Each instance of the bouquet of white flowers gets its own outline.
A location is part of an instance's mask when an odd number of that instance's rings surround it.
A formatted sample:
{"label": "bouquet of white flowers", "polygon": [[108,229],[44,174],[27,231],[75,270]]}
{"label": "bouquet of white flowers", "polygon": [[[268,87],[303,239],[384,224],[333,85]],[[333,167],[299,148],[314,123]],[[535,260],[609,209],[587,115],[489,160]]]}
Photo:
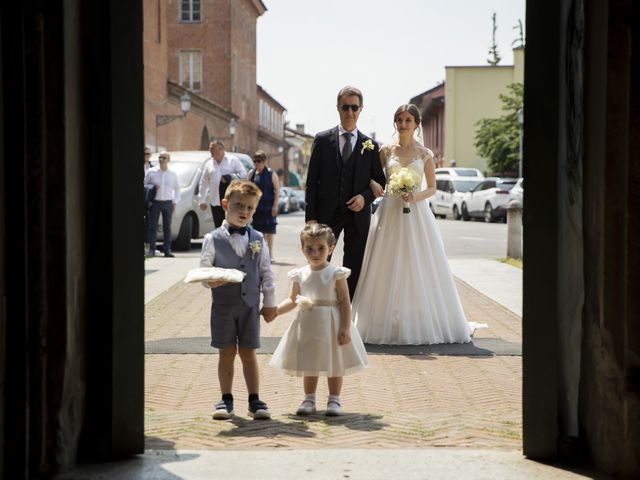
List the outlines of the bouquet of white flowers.
{"label": "bouquet of white flowers", "polygon": [[[411,193],[415,191],[420,184],[421,179],[419,174],[410,168],[402,167],[390,175],[387,185],[387,189],[389,193],[400,196],[406,193]],[[408,202],[404,202],[403,213],[410,213],[410,208]]]}

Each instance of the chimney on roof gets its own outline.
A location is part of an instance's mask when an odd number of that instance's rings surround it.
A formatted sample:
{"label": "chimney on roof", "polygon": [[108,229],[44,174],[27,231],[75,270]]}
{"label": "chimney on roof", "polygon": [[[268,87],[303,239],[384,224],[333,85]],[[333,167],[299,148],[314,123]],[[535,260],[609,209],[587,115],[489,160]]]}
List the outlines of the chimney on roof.
{"label": "chimney on roof", "polygon": [[296,130],[301,133],[304,133],[305,131],[305,124],[299,123],[297,124],[296,125]]}

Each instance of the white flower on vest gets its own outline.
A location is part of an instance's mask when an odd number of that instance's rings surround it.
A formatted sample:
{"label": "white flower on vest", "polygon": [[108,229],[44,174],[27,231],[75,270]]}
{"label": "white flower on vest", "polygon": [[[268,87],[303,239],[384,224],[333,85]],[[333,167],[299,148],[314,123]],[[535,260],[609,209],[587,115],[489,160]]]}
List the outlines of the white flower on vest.
{"label": "white flower on vest", "polygon": [[249,243],[249,247],[252,253],[252,254],[251,258],[254,259],[256,254],[260,252],[262,248],[262,243],[260,240],[256,240]]}

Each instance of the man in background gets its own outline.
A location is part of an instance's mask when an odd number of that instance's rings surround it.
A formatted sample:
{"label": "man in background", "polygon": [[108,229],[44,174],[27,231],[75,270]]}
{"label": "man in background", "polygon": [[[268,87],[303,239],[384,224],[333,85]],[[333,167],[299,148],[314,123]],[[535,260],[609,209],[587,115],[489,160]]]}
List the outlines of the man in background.
{"label": "man in background", "polygon": [[215,141],[210,143],[209,150],[211,154],[211,158],[206,163],[204,169],[199,185],[199,206],[201,210],[207,210],[207,205],[211,205],[213,220],[216,228],[220,227],[225,217],[225,212],[221,205],[221,199],[223,199],[227,188],[230,182],[236,179],[246,179],[246,170],[238,158],[227,153],[224,148],[224,143],[220,141]]}
{"label": "man in background", "polygon": [[173,210],[180,199],[180,187],[177,175],[167,167],[171,158],[168,152],[164,151],[159,154],[159,166],[150,168],[146,173],[144,182],[145,186],[153,184],[156,188],[156,192],[149,211],[149,226],[148,230],[149,240],[149,250],[146,255],[151,257],[155,256],[156,249],[157,227],[160,214],[162,214],[163,230],[163,251],[165,257],[175,257],[171,250],[171,223]]}

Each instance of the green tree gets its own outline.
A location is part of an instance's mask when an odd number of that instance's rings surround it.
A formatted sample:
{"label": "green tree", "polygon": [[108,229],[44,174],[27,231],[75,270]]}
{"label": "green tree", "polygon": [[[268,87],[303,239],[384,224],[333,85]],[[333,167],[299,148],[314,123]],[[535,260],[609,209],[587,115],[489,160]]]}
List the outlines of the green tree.
{"label": "green tree", "polygon": [[497,118],[483,118],[476,122],[475,145],[477,154],[488,159],[488,169],[494,172],[517,171],[519,159],[519,127],[517,117],[517,112],[523,105],[524,84],[520,83],[514,83],[507,86],[509,93],[499,95],[505,114]]}
{"label": "green tree", "polygon": [[492,66],[496,66],[500,62],[501,58],[498,50],[496,41],[495,36],[497,30],[496,13],[494,12],[492,16],[492,42],[490,46],[489,53],[490,57],[486,61]]}

